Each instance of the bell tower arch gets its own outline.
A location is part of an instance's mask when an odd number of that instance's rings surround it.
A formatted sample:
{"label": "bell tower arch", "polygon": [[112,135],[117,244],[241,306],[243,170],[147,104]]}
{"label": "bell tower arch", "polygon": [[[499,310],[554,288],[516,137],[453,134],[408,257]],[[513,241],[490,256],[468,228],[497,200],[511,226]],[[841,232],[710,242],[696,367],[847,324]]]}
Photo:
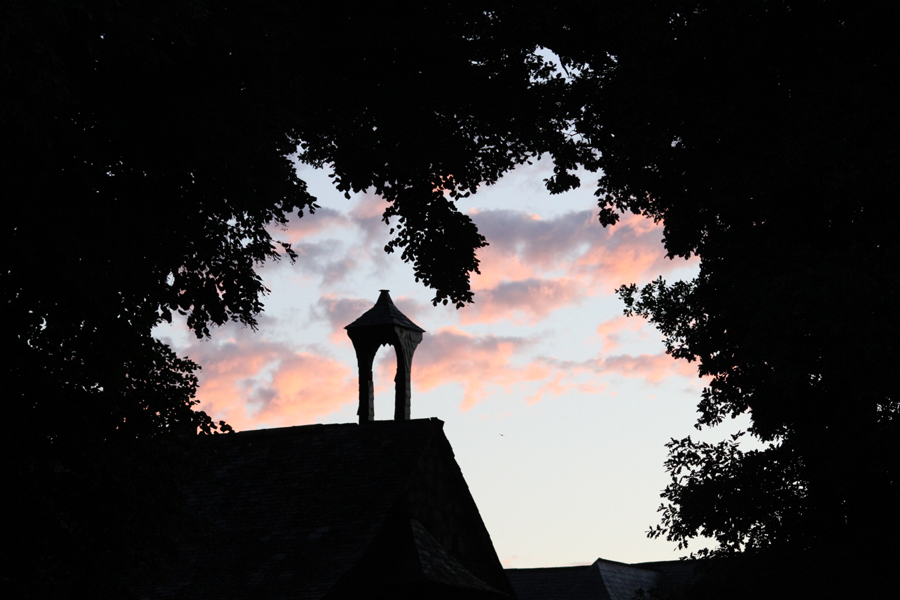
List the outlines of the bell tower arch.
{"label": "bell tower arch", "polygon": [[393,303],[387,290],[380,290],[380,295],[375,305],[352,323],[345,327],[354,347],[357,357],[359,377],[359,407],[358,412],[360,425],[374,420],[374,398],[373,363],[376,352],[382,345],[390,345],[394,347],[397,358],[397,371],[395,377],[395,420],[410,420],[411,382],[410,374],[413,354],[425,331],[404,315]]}

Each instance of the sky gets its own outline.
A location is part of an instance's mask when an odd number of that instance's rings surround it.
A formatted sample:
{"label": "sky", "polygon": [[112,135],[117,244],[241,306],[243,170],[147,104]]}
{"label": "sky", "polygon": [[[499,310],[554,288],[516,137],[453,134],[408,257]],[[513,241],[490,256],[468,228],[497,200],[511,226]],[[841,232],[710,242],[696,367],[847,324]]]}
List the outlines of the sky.
{"label": "sky", "polygon": [[[693,278],[698,262],[665,259],[661,225],[630,214],[610,229],[598,224],[594,175],[583,173],[581,189],[552,197],[542,185],[553,169],[548,160],[521,167],[457,205],[471,216],[490,245],[479,252],[482,273],[473,277],[474,303],[460,310],[430,303],[433,291],[416,282],[411,267],[383,250],[390,233],[380,217],[387,203],[375,195],[360,193],[348,200],[331,185],[327,172],[302,165],[296,167],[322,208],[273,231],[274,238],[291,242],[300,259],[266,263],[259,271],[270,292],[257,331],[231,324],[214,330],[209,340],[196,340],[181,322],[157,328],[156,335],[201,365],[198,407],[239,430],[309,424],[357,422],[356,358],[344,327],[374,305],[381,289],[387,289],[400,310],[426,331],[412,363],[412,418],[437,417],[445,422],[444,429],[504,567],[587,565],[599,557],[625,562],[672,560],[682,556],[674,543],[646,537],[647,530],[659,522],[660,493],[669,481],[663,465],[669,438],[721,439],[725,432],[699,433],[693,428],[703,383],[694,365],[667,357],[659,333],[643,319],[622,317],[623,304],[613,291],[622,284]],[[397,364],[392,348],[383,346],[376,357],[375,419],[393,417],[393,375]]]}

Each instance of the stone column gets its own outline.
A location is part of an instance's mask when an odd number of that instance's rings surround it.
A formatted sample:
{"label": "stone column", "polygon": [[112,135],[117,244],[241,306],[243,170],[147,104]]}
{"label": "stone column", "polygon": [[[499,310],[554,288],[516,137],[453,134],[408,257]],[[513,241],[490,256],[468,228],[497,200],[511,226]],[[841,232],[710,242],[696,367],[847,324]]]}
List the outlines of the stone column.
{"label": "stone column", "polygon": [[374,391],[373,364],[379,345],[362,341],[358,342],[354,339],[354,346],[356,353],[358,365],[358,385],[359,405],[357,413],[359,417],[359,423],[374,421]]}
{"label": "stone column", "polygon": [[414,352],[422,337],[420,332],[395,327],[395,332],[397,336],[397,342],[394,346],[397,357],[397,371],[395,377],[395,420],[409,420],[411,416],[411,365]]}

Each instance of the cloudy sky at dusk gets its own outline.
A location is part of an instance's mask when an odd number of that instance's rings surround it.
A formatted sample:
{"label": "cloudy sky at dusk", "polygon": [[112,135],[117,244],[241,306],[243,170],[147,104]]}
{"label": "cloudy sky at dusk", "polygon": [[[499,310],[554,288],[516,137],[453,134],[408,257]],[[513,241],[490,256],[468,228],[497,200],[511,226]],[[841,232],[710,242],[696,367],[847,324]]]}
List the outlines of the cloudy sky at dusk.
{"label": "cloudy sky at dusk", "polygon": [[[520,169],[458,204],[474,220],[491,245],[480,252],[481,274],[474,277],[475,303],[463,309],[431,305],[432,292],[417,282],[398,254],[384,254],[389,229],[379,219],[386,204],[378,197],[360,193],[348,200],[333,189],[325,172],[302,166],[298,170],[323,208],[274,232],[277,238],[291,242],[301,257],[293,266],[287,260],[265,265],[261,272],[270,291],[258,331],[231,325],[215,330],[210,341],[190,338],[182,324],[158,329],[158,335],[201,365],[200,408],[240,430],[305,424],[357,422],[355,353],[343,327],[374,305],[380,289],[389,289],[396,306],[427,331],[412,364],[412,418],[440,417],[503,564],[516,567],[585,564],[599,557],[628,562],[675,559],[680,556],[670,542],[646,539],[647,528],[658,522],[659,493],[668,481],[663,468],[668,438],[690,435],[702,384],[693,366],[667,357],[656,330],[639,319],[625,318],[614,288],[629,282],[646,283],[662,274],[667,280],[693,277],[698,263],[665,260],[660,227],[645,219],[626,215],[615,228],[604,229],[597,220],[593,176],[584,177],[581,190],[549,196],[541,181],[552,172],[546,161]],[[392,418],[394,350],[383,347],[376,358],[376,419]]]}

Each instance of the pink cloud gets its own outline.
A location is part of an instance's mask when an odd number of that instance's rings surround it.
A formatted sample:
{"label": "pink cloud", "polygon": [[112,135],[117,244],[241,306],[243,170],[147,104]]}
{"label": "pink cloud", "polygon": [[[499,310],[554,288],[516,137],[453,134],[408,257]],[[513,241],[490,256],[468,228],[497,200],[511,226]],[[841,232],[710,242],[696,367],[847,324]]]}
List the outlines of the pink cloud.
{"label": "pink cloud", "polygon": [[528,263],[519,255],[505,251],[492,245],[479,250],[477,255],[481,263],[480,272],[472,275],[472,287],[476,292],[476,296],[482,291],[494,288],[504,282],[517,281],[538,277],[540,272],[534,265]]}
{"label": "pink cloud", "polygon": [[297,352],[280,362],[272,377],[271,391],[275,393],[269,400],[264,410],[257,414],[257,419],[286,424],[314,422],[316,418],[338,410],[342,404],[357,402],[358,391],[355,372],[345,363],[314,354]]}
{"label": "pink cloud", "polygon": [[623,355],[617,355],[598,361],[597,370],[603,374],[613,374],[630,378],[640,378],[652,384],[656,384],[671,376],[697,377],[697,365],[683,360],[677,360],[664,353],[659,354]]}
{"label": "pink cloud", "polygon": [[578,258],[571,267],[571,275],[590,283],[593,293],[611,293],[621,285],[641,281],[647,281],[676,268],[685,266],[684,261],[674,262],[666,259],[659,248],[655,248],[644,239],[623,237],[616,245],[605,246],[599,245],[593,247]]}
{"label": "pink cloud", "polygon": [[[585,297],[611,293],[620,285],[637,281],[647,281],[659,275],[684,266],[686,262],[667,260],[661,243],[662,227],[651,220],[635,215],[625,215],[615,227],[602,228],[592,211],[571,212],[547,221],[519,211],[501,210],[471,213],[490,245],[479,252],[482,274],[473,276],[472,285],[476,292],[475,307],[463,313],[463,323],[495,321],[506,318],[514,320],[527,316],[532,324],[546,317],[555,310],[580,302]],[[526,308],[530,302],[535,308]]]}
{"label": "pink cloud", "polygon": [[676,360],[665,353],[633,355],[624,354],[578,362],[570,361],[560,361],[550,358],[537,359],[547,367],[549,374],[536,393],[527,399],[529,404],[538,403],[545,395],[558,396],[573,391],[588,393],[599,393],[605,390],[606,382],[601,379],[611,376],[617,376],[634,379],[642,379],[648,384],[657,385],[666,379],[673,377],[697,378],[697,365],[683,360]]}
{"label": "pink cloud", "polygon": [[375,243],[380,251],[389,236],[389,228],[383,221],[382,214],[389,204],[382,198],[373,194],[366,193],[358,196],[356,203],[349,211],[349,219],[360,231],[366,246]]}
{"label": "pink cloud", "polygon": [[[306,214],[302,219],[293,214],[285,227],[271,227],[270,232],[275,239],[291,243],[293,249],[299,256],[294,268],[309,273],[321,274],[325,285],[340,282],[361,266],[375,265],[379,268],[386,266],[386,257],[383,248],[389,236],[389,229],[382,221],[382,214],[387,205],[383,199],[370,194],[360,194],[355,197],[352,206],[349,202],[344,211],[327,208],[318,208],[315,214]],[[266,268],[278,268],[291,264],[286,259],[275,263],[267,263]],[[348,244],[347,240],[352,237],[353,241]]]}
{"label": "pink cloud", "polygon": [[[414,359],[413,369],[414,385],[421,391],[427,391],[448,383],[456,383],[462,385],[464,392],[460,409],[465,412],[487,397],[493,387],[501,387],[508,393],[513,386],[520,383],[543,380],[550,370],[542,364],[534,363],[517,367],[512,360],[513,356],[533,342],[523,338],[473,335],[449,326],[429,335],[429,343],[421,346]],[[393,363],[386,360],[379,368],[393,369]]]}
{"label": "pink cloud", "polygon": [[586,382],[576,381],[576,377],[580,374],[576,371],[571,371],[564,369],[555,369],[549,376],[540,386],[535,394],[526,398],[527,404],[531,405],[541,401],[546,394],[557,397],[573,391],[590,394],[598,394],[604,392],[607,386],[606,382],[593,380]]}
{"label": "pink cloud", "polygon": [[274,342],[235,326],[227,326],[216,332],[231,336],[217,335],[214,341],[194,342],[185,352],[203,368],[198,374],[200,384],[197,394],[200,408],[217,420],[224,419],[236,429],[315,422],[318,418],[340,409],[342,404],[355,401],[357,392],[355,374],[348,365],[325,356],[295,351],[283,343]]}
{"label": "pink cloud", "polygon": [[[350,343],[349,339],[344,328],[374,306],[378,296],[377,291],[373,291],[372,299],[350,298],[329,294],[322,296],[310,310],[311,318],[318,320],[323,319],[328,321],[331,328],[329,339],[332,343],[341,344]],[[420,304],[409,298],[402,296],[392,299],[401,312],[415,322],[422,307]]]}
{"label": "pink cloud", "polygon": [[623,332],[629,331],[634,333],[648,326],[647,321],[639,317],[628,317],[620,315],[603,323],[597,327],[596,332],[597,336],[601,338],[603,352],[608,354],[614,350],[620,343]]}
{"label": "pink cloud", "polygon": [[577,281],[565,277],[556,279],[531,278],[517,281],[502,282],[492,289],[483,289],[476,294],[474,304],[465,308],[460,314],[461,324],[480,323],[490,323],[506,318],[518,323],[524,320],[533,325],[559,308],[579,302],[586,295],[583,285]]}
{"label": "pink cloud", "polygon": [[328,321],[331,328],[329,339],[334,344],[351,343],[344,328],[355,320],[374,305],[373,301],[356,298],[347,298],[329,294],[321,297],[311,309],[311,316],[315,319],[324,319]]}
{"label": "pink cloud", "polygon": [[532,268],[542,271],[552,270],[568,262],[586,247],[594,243],[604,229],[595,220],[591,211],[570,212],[551,219],[543,219],[520,211],[504,210],[473,212],[472,217],[482,233],[487,239],[493,252],[503,255],[515,255]]}
{"label": "pink cloud", "polygon": [[302,218],[293,213],[289,218],[285,227],[273,227],[270,232],[277,239],[295,244],[304,239],[315,235],[323,231],[334,228],[346,228],[351,224],[346,216],[335,209],[324,207],[316,210],[314,214],[306,212]]}
{"label": "pink cloud", "polygon": [[343,243],[332,239],[312,243],[302,242],[294,245],[293,249],[298,255],[296,263],[292,265],[288,260],[282,260],[275,264],[267,263],[266,268],[274,266],[279,268],[288,266],[294,272],[321,275],[322,283],[328,285],[340,282],[344,280],[359,268],[358,252],[354,252]]}
{"label": "pink cloud", "polygon": [[304,276],[319,275],[323,284],[330,285],[344,281],[366,264],[367,253],[338,239],[329,238],[310,242],[301,240],[292,244],[292,248],[298,257],[293,264],[281,253],[281,260],[275,261],[269,261],[260,267],[261,272],[286,269],[293,274],[300,274]]}
{"label": "pink cloud", "polygon": [[662,226],[647,218],[631,214],[623,215],[617,225],[605,228],[601,226],[593,211],[580,211],[567,213],[551,219],[543,219],[523,212],[506,210],[474,212],[472,217],[491,245],[485,251],[496,255],[519,257],[521,264],[526,265],[536,272],[545,272],[568,268],[572,261],[587,255],[597,248],[604,248],[611,252],[622,251],[633,254],[635,247],[642,247],[642,253],[648,253],[662,260],[666,254],[662,245]]}
{"label": "pink cloud", "polygon": [[[220,329],[213,341],[195,342],[184,350],[202,366],[198,398],[200,407],[216,419],[224,419],[237,429],[310,423],[356,401],[357,390],[355,366],[326,356],[298,350],[230,324]],[[459,408],[465,412],[500,389],[508,395],[520,384],[537,384],[537,390],[527,401],[534,404],[547,396],[556,397],[572,391],[583,393],[606,393],[608,377],[616,376],[642,380],[654,386],[671,377],[696,378],[696,366],[661,354],[603,356],[584,361],[562,361],[550,358],[540,358],[524,362],[517,361],[536,341],[528,338],[470,334],[453,326],[429,334],[428,343],[419,348],[413,363],[413,382],[418,392],[426,392],[446,384],[459,384],[464,392]],[[343,314],[355,317],[372,303],[360,300],[325,297],[319,303],[327,318],[333,319],[334,331],[342,333]],[[389,381],[395,370],[394,352],[384,352],[377,366],[379,382]],[[597,328],[607,334],[629,328],[624,322],[615,319]],[[379,386],[378,394],[390,393]]]}

